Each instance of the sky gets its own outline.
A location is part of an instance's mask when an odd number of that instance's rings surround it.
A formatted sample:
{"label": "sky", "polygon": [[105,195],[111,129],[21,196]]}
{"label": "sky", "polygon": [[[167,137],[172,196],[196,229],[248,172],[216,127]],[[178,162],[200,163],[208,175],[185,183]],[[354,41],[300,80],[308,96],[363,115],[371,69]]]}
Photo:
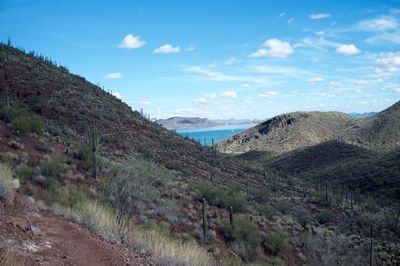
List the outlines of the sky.
{"label": "sky", "polygon": [[113,93],[137,111],[142,109],[153,118],[165,118],[173,116],[202,117],[223,119],[232,118],[264,119],[283,113],[295,111],[323,111],[362,112],[379,111],[391,105],[400,99],[400,0],[385,1],[351,0],[322,1],[302,0],[293,1],[253,0],[192,0],[148,1],[130,0],[98,1],[52,0],[0,0],[0,41],[5,42],[10,38],[13,44],[29,51],[33,50],[51,58],[75,73]]}

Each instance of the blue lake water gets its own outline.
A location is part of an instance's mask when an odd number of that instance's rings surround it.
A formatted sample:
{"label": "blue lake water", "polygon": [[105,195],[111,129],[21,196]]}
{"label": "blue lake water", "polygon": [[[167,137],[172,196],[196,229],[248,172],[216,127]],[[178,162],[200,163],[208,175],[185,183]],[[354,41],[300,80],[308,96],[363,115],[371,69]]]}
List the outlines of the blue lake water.
{"label": "blue lake water", "polygon": [[177,129],[177,133],[185,137],[189,137],[189,138],[201,143],[202,145],[206,145],[208,146],[212,144],[212,142],[216,143],[241,132],[255,125],[256,124],[247,124],[243,125],[231,125],[215,127],[206,128],[190,129]]}

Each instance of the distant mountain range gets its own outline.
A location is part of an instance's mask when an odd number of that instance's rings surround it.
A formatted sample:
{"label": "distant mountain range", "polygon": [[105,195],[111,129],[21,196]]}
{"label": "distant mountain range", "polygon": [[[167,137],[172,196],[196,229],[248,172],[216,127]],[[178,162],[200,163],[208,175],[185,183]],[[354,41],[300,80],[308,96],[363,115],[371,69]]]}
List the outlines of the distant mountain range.
{"label": "distant mountain range", "polygon": [[354,118],[366,118],[372,116],[376,114],[376,112],[372,112],[358,113],[353,112],[351,113],[347,113]]}
{"label": "distant mountain range", "polygon": [[182,129],[201,128],[214,127],[218,126],[231,125],[256,124],[260,123],[260,120],[240,119],[223,119],[211,120],[207,118],[191,117],[172,117],[167,119],[162,119],[156,120],[156,124],[157,123],[168,129]]}

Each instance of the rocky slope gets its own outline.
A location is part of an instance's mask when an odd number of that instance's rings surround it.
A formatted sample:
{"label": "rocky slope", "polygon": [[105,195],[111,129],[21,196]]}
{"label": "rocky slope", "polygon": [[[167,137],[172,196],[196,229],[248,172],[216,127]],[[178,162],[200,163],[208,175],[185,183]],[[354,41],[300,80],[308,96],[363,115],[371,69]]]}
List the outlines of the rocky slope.
{"label": "rocky slope", "polygon": [[279,154],[317,144],[330,139],[336,139],[348,143],[366,146],[373,149],[378,150],[390,149],[400,144],[400,101],[392,106],[374,115],[364,118],[352,118],[344,113],[334,112],[298,112],[280,115],[271,119],[217,144],[218,151],[226,153],[242,153],[250,151],[264,151],[273,154]]}
{"label": "rocky slope", "polygon": [[278,154],[306,146],[310,146],[335,137],[338,133],[349,125],[353,119],[349,116],[343,113],[333,112],[295,112],[277,116],[243,132],[225,140],[217,144],[217,148],[220,152],[227,153],[242,153],[250,151],[266,151],[274,154]]}

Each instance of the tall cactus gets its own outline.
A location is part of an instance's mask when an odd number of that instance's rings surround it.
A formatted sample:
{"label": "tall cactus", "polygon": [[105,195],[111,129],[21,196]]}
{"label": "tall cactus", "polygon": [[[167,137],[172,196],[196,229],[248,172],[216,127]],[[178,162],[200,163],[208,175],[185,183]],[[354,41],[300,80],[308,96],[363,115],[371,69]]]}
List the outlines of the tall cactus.
{"label": "tall cactus", "polygon": [[373,227],[371,223],[370,232],[370,259],[369,257],[370,266],[374,265],[373,264]]}
{"label": "tall cactus", "polygon": [[202,207],[203,229],[203,243],[206,243],[207,241],[207,200],[204,198],[203,197],[202,203]]}
{"label": "tall cactus", "polygon": [[230,226],[233,227],[233,207],[231,206],[229,206],[229,216]]}
{"label": "tall cactus", "polygon": [[92,177],[97,179],[97,162],[96,153],[98,145],[98,131],[95,125],[95,123],[93,120],[93,125],[91,142],[90,144],[92,152],[93,164],[93,170]]}

